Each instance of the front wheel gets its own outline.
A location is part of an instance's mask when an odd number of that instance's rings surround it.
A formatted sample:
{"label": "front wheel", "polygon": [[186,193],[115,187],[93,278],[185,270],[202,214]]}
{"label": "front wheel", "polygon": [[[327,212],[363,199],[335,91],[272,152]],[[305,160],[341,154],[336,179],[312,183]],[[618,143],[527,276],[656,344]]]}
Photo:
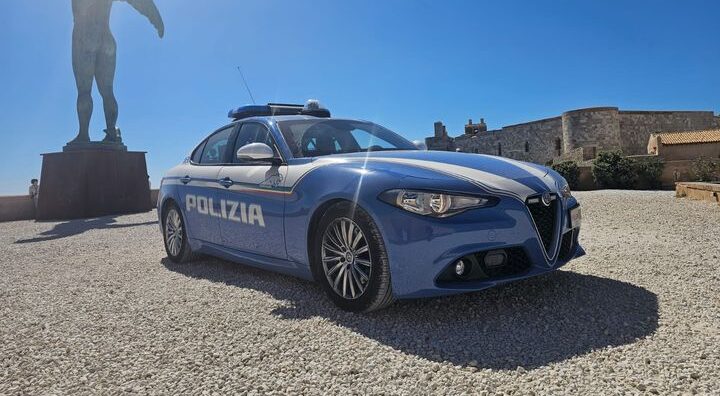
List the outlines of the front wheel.
{"label": "front wheel", "polygon": [[195,256],[188,242],[186,227],[179,209],[174,203],[170,203],[163,216],[163,232],[165,249],[170,260],[176,263],[184,263],[193,260]]}
{"label": "front wheel", "polygon": [[348,202],[344,202],[333,205],[325,212],[318,226],[319,235],[315,238],[314,249],[315,262],[313,268],[316,278],[336,305],[345,310],[355,312],[367,312],[383,308],[394,301],[391,285],[389,264],[383,241],[376,226],[368,214],[362,209]]}

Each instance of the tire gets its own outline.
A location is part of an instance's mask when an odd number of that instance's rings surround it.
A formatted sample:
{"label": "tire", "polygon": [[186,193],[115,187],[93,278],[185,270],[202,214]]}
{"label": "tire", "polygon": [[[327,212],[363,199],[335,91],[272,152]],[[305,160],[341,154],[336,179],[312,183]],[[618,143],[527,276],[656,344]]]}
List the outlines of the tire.
{"label": "tire", "polygon": [[383,240],[377,227],[369,215],[363,209],[348,202],[340,202],[327,209],[316,228],[312,244],[313,262],[312,268],[315,278],[321,285],[332,301],[343,310],[354,312],[368,312],[384,308],[395,301],[392,291],[389,262]]}
{"label": "tire", "polygon": [[163,238],[166,252],[169,259],[176,263],[185,263],[194,260],[197,256],[193,253],[188,241],[186,229],[183,217],[179,208],[174,202],[168,204],[163,214],[162,222]]}

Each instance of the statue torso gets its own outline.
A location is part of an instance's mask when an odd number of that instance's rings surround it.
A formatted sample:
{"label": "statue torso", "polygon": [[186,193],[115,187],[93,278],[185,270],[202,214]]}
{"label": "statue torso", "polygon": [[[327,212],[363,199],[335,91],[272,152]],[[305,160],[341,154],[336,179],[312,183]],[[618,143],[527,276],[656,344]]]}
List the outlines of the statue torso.
{"label": "statue torso", "polygon": [[74,20],[73,39],[76,44],[83,44],[87,46],[94,46],[99,45],[107,38],[111,39],[110,26],[110,16],[113,0],[72,0],[72,5]]}

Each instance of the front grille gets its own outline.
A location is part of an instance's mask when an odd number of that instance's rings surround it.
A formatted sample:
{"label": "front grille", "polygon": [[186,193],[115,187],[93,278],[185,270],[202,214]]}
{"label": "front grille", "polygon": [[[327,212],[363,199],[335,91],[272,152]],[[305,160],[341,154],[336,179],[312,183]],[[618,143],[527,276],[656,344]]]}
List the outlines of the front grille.
{"label": "front grille", "polygon": [[560,250],[559,255],[559,259],[563,261],[569,260],[571,255],[573,251],[575,236],[575,229],[565,233],[562,238]]}
{"label": "front grille", "polygon": [[546,252],[549,254],[556,236],[556,225],[557,207],[559,203],[557,196],[554,196],[549,206],[546,206],[539,197],[528,199],[527,206],[535,224],[537,230],[539,234]]}
{"label": "front grille", "polygon": [[506,260],[504,264],[496,267],[488,267],[484,261],[486,255],[493,250],[480,252],[463,257],[471,268],[468,274],[459,279],[456,275],[454,270],[455,262],[454,260],[441,274],[438,278],[439,282],[477,281],[481,281],[502,278],[522,274],[528,271],[532,263],[522,247],[514,247],[502,250],[506,253]]}

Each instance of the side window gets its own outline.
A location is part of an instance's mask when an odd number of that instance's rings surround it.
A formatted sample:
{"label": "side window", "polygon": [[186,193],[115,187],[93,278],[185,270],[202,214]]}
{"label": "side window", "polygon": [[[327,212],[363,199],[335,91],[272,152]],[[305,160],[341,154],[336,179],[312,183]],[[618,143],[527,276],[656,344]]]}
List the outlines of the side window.
{"label": "side window", "polygon": [[196,164],[200,163],[203,151],[204,148],[207,142],[208,141],[204,141],[196,148],[191,157],[191,162]]}
{"label": "side window", "polygon": [[[266,144],[272,148],[275,156],[279,156],[277,152],[271,135],[267,128],[264,125],[256,123],[247,123],[242,125],[237,137],[234,147],[233,153],[236,153],[238,149],[248,144],[255,143],[262,143]],[[241,162],[233,154],[233,162],[236,163]]]}
{"label": "side window", "polygon": [[235,126],[219,131],[208,138],[202,153],[200,161],[201,164],[206,165],[219,164],[223,162],[226,148],[227,147],[229,138]]}

